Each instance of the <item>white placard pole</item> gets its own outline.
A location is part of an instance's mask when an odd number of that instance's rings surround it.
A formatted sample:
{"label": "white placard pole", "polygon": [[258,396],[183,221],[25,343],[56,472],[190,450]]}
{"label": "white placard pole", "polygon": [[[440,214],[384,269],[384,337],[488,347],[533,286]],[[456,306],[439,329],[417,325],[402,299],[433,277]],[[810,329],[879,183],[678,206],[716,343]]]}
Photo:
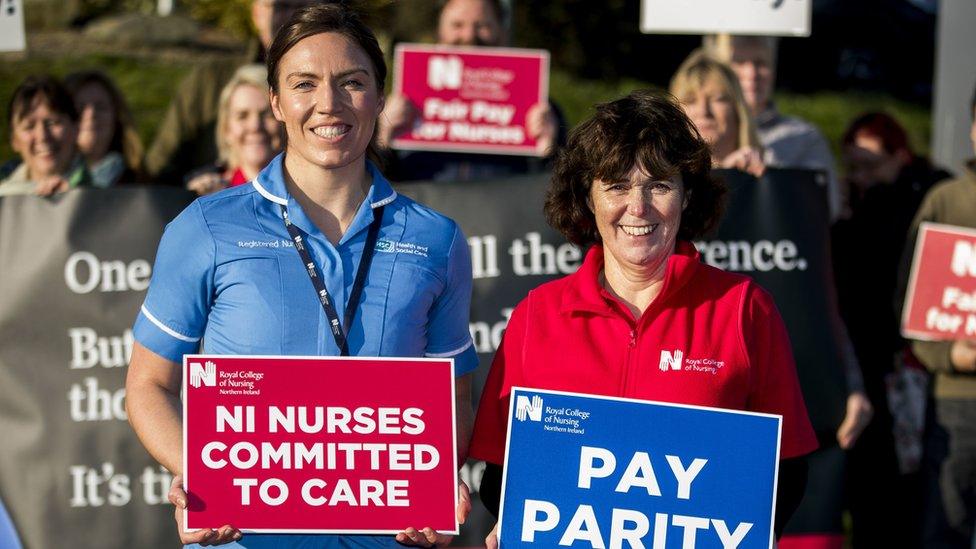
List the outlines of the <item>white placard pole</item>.
{"label": "white placard pole", "polygon": [[26,49],[26,45],[24,25],[23,6],[24,0],[0,0],[0,52],[7,51],[22,51]]}

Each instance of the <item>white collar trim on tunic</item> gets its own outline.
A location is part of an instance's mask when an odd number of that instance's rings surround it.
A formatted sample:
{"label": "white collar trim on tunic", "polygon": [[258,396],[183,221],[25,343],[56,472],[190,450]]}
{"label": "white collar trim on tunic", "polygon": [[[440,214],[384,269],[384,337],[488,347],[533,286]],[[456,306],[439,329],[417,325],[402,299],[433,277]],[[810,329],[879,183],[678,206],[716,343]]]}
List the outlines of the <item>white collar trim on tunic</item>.
{"label": "white collar trim on tunic", "polygon": [[284,198],[278,197],[272,194],[263,187],[260,183],[256,177],[252,182],[252,184],[257,191],[265,198],[273,202],[283,205],[287,206],[288,200]]}
{"label": "white collar trim on tunic", "polygon": [[[390,195],[377,201],[369,203],[372,210],[379,207],[384,206],[392,202],[396,199],[397,195],[396,191],[386,183],[381,174],[368,162],[366,167],[374,179],[373,189],[375,190],[377,187],[375,180],[378,178],[386,184],[385,186],[390,189]],[[252,184],[259,194],[268,200],[286,206],[288,205],[288,199],[277,196],[268,191],[259,181],[260,177],[256,177],[252,182]]]}

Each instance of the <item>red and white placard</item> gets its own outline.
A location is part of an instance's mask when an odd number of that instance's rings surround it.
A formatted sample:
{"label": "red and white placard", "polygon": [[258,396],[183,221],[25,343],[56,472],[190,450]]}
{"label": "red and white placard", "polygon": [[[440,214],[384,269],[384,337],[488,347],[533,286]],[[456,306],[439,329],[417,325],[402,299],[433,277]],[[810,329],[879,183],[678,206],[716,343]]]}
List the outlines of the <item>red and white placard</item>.
{"label": "red and white placard", "polygon": [[188,355],[184,359],[184,482],[189,497],[184,526],[189,530],[231,525],[248,532],[394,534],[408,527],[430,527],[445,533],[458,533],[456,517],[457,487],[453,360],[344,357],[255,357]]}
{"label": "red and white placard", "polygon": [[918,234],[902,319],[902,333],[908,338],[930,340],[976,339],[976,230],[967,228],[931,223],[922,223]]}
{"label": "red and white placard", "polygon": [[526,127],[526,118],[532,106],[548,101],[549,56],[547,51],[509,48],[455,47],[409,44],[399,44],[395,52],[395,91],[410,100],[421,116],[414,126],[393,140],[392,147],[402,149],[525,155],[538,155],[535,140],[530,137]]}

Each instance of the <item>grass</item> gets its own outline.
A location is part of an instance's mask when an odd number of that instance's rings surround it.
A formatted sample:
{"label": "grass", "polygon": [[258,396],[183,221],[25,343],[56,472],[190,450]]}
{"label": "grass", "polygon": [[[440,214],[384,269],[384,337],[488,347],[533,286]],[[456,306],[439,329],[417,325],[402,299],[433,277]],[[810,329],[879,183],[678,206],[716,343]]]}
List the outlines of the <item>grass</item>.
{"label": "grass", "polygon": [[[112,76],[128,99],[136,120],[139,133],[147,147],[150,143],[179,81],[192,64],[190,60],[174,62],[170,61],[148,60],[143,55],[138,59],[120,53],[112,54],[67,55],[56,57],[40,56],[0,62],[0,102],[6,105],[15,87],[28,74],[47,72],[62,76],[74,70],[98,68]],[[839,153],[839,142],[848,123],[860,113],[872,110],[884,110],[904,123],[916,152],[927,155],[932,132],[930,109],[878,93],[828,91],[811,94],[778,93],[776,97],[781,112],[805,118],[819,127],[834,149],[835,159]],[[630,79],[613,82],[578,79],[563,71],[553,70],[550,79],[550,94],[563,110],[570,128],[590,114],[594,104],[622,96],[634,88],[653,87],[650,83]],[[0,115],[0,162],[13,156],[10,148],[5,109]]]}
{"label": "grass", "polygon": [[839,153],[839,145],[847,125],[860,114],[870,111],[883,111],[895,117],[905,128],[914,151],[918,154],[928,156],[932,137],[931,116],[931,108],[902,101],[880,93],[850,92],[822,92],[815,94],[777,94],[776,101],[782,112],[804,118],[816,124],[830,143],[836,158]]}

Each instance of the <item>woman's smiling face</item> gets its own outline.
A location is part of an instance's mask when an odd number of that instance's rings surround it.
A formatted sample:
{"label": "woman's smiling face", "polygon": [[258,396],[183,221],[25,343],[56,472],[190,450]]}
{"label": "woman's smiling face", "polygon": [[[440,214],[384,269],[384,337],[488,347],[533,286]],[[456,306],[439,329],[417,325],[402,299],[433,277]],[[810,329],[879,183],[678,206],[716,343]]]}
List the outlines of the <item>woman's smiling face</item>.
{"label": "woman's smiling face", "polygon": [[44,96],[37,96],[34,100],[30,110],[22,117],[14,116],[11,139],[12,149],[21,156],[28,169],[29,175],[34,180],[49,176],[62,174],[68,169],[76,152],[77,124],[65,114],[53,110]]}
{"label": "woman's smiling face", "polygon": [[310,36],[300,41],[285,53],[281,60],[279,68],[278,92],[272,92],[272,108],[276,118],[284,124],[287,135],[287,153],[292,160],[327,169],[344,167],[362,158],[373,136],[377,118],[383,107],[383,97],[377,85],[374,67],[367,53],[342,34],[330,32]]}
{"label": "woman's smiling face", "polygon": [[663,180],[654,178],[635,166],[626,180],[618,181],[595,180],[591,187],[589,202],[595,218],[595,223],[604,248],[605,257],[632,270],[654,270],[673,253],[680,225],[685,196],[684,187],[680,176]]}

